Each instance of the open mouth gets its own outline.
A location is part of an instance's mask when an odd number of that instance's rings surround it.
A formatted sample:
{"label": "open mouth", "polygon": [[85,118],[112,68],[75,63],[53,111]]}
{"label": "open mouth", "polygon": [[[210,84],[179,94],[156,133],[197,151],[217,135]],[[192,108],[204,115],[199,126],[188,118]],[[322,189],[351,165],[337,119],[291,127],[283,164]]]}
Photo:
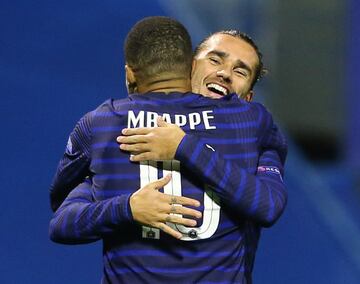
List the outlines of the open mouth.
{"label": "open mouth", "polygon": [[208,89],[208,90],[212,92],[222,96],[226,96],[227,95],[229,91],[224,87],[215,83],[210,83],[206,85]]}

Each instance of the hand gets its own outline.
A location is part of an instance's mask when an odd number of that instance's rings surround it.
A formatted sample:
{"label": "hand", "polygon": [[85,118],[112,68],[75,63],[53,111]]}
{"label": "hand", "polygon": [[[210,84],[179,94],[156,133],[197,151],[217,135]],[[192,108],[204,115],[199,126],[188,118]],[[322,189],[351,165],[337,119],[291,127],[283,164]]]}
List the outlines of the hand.
{"label": "hand", "polygon": [[126,128],[122,130],[122,136],[117,136],[117,142],[121,143],[120,145],[120,149],[131,153],[132,155],[130,158],[131,161],[140,161],[151,160],[155,161],[160,160],[169,160],[174,159],[177,148],[181,141],[185,135],[185,133],[178,125],[167,123],[159,116],[157,122],[158,127],[152,128]]}
{"label": "hand", "polygon": [[178,216],[170,215],[170,213],[191,216],[197,218],[201,218],[202,214],[199,211],[181,206],[180,205],[199,207],[200,205],[199,201],[181,196],[175,196],[166,194],[159,192],[159,189],[165,186],[172,179],[170,174],[165,177],[154,182],[150,183],[136,191],[130,198],[130,206],[134,220],[143,224],[157,228],[174,237],[179,239],[183,236],[180,232],[176,231],[167,225],[166,222],[170,222],[176,224],[180,224],[186,226],[195,226],[196,222],[195,220],[184,218]]}

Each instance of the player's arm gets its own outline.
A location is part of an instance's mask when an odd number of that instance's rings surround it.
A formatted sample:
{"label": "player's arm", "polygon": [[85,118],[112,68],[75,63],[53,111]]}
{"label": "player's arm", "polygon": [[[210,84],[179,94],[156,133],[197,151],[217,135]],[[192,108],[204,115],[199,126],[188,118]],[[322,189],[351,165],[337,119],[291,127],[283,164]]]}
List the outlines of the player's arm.
{"label": "player's arm", "polygon": [[[225,204],[233,210],[254,220],[264,226],[270,226],[279,218],[285,207],[287,199],[287,195],[282,178],[285,159],[287,151],[286,143],[281,134],[273,124],[271,116],[266,115],[267,119],[263,120],[260,130],[264,129],[264,141],[259,160],[258,168],[260,171],[256,174],[249,173],[241,164],[242,160],[232,160],[226,159],[217,151],[213,151],[203,139],[195,135],[186,134],[177,126],[158,121],[159,128],[126,129],[118,140],[121,149],[134,153],[131,160],[136,161],[151,159],[177,159],[196,176],[202,179],[204,183],[209,184]],[[272,137],[267,140],[267,135]]]}
{"label": "player's arm", "polygon": [[50,222],[49,231],[51,240],[55,242],[69,244],[77,244],[94,242],[100,239],[106,234],[113,232],[117,228],[125,223],[133,222],[132,216],[128,204],[129,195],[123,195],[115,197],[102,201],[96,201],[93,194],[91,179],[86,179],[83,183],[79,184],[75,189],[71,191],[64,201],[54,214]]}
{"label": "player's arm", "polygon": [[[121,227],[135,222],[160,229],[166,233],[176,238],[183,236],[165,223],[169,222],[189,226],[196,226],[196,221],[191,219],[175,216],[169,213],[176,213],[197,218],[201,218],[201,212],[185,207],[188,206],[200,206],[199,202],[193,199],[177,196],[172,196],[159,192],[159,189],[166,185],[170,180],[172,176],[168,176],[148,184],[130,195],[122,195],[99,201],[94,198],[90,179],[81,184],[71,192],[60,207],[55,213],[50,223],[50,238],[55,242],[71,244],[87,243],[92,242],[104,237],[107,234],[113,233]],[[184,206],[174,206],[176,205],[186,205]]]}
{"label": "player's arm", "polygon": [[232,210],[239,213],[239,216],[246,216],[263,226],[268,227],[275,223],[282,213],[285,207],[287,200],[287,194],[283,180],[284,157],[286,156],[286,148],[284,145],[280,147],[270,147],[264,148],[260,154],[257,174],[249,173],[247,169],[241,166],[241,160],[234,160],[224,159],[219,152],[207,147],[207,145],[201,138],[191,135],[186,135],[179,146],[175,156],[176,159],[180,160],[182,166],[187,167],[196,176],[201,177],[205,183],[210,185],[223,202]]}
{"label": "player's arm", "polygon": [[90,131],[91,127],[91,117],[92,113],[88,113],[79,121],[70,135],[68,141],[66,149],[64,154],[58,165],[57,170],[52,182],[50,189],[50,201],[52,210],[54,211],[59,207],[71,190],[84,181],[85,177],[91,175],[89,170],[90,160],[90,141],[91,135]]}

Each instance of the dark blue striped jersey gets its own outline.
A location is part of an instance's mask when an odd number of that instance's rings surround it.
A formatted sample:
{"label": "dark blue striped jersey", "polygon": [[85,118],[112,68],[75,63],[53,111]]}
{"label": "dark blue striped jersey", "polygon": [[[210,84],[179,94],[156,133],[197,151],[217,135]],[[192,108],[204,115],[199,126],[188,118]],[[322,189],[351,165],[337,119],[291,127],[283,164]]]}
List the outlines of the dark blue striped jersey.
{"label": "dark blue striped jersey", "polygon": [[[55,214],[50,224],[50,234],[54,241],[66,243],[80,243],[103,239],[104,283],[251,283],[251,275],[261,227],[271,225],[279,218],[285,207],[287,196],[282,178],[287,148],[285,140],[274,123],[270,114],[261,104],[244,102],[232,94],[216,101],[193,94],[170,94],[153,93],[144,95],[133,95],[121,100],[109,100],[81,119],[70,136],[65,153],[60,163],[51,188],[52,209],[58,208],[71,190],[76,186]],[[165,193],[193,198],[200,201],[203,215],[195,228],[169,224],[184,235],[180,241],[156,229],[144,226],[133,221],[128,200],[133,192],[170,172],[173,180],[162,189]],[[151,161],[135,163],[129,161],[129,154],[120,150],[116,138],[123,128],[146,127],[155,127],[157,116],[162,116],[165,121],[179,125],[186,133],[176,152],[175,160],[157,162]]]}

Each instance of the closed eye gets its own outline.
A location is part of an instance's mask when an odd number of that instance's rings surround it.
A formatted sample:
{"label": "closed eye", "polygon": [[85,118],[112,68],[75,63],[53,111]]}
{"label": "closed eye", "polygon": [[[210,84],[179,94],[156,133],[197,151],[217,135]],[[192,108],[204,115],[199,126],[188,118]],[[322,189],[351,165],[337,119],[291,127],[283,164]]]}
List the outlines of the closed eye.
{"label": "closed eye", "polygon": [[237,75],[247,77],[249,75],[247,71],[246,70],[237,68],[237,69],[234,70],[234,71]]}
{"label": "closed eye", "polygon": [[209,57],[209,59],[212,64],[216,65],[220,64],[220,60],[217,58],[213,57]]}

